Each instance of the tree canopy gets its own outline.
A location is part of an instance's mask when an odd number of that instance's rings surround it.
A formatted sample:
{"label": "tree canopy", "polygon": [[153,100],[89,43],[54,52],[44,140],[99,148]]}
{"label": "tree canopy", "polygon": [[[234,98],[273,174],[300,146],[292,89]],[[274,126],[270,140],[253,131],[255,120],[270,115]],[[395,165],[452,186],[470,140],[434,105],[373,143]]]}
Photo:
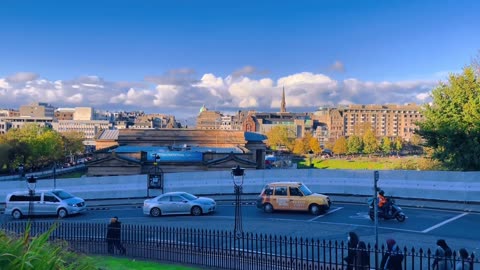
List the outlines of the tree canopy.
{"label": "tree canopy", "polygon": [[476,171],[480,170],[480,83],[472,67],[466,67],[461,74],[451,74],[447,83],[440,83],[432,92],[432,103],[424,105],[423,112],[425,121],[418,123],[419,127],[417,133],[425,140],[425,146],[432,148],[432,158],[441,162],[449,169],[453,170]]}

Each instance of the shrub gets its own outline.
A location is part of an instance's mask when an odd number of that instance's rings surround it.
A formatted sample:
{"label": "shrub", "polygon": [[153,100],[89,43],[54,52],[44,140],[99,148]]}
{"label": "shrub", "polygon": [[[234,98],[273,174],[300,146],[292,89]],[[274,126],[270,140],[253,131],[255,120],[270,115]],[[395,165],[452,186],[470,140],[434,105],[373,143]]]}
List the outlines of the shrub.
{"label": "shrub", "polygon": [[17,235],[9,233],[5,231],[0,231],[0,269],[10,270],[20,270],[33,269],[37,270],[66,269],[85,270],[96,269],[92,259],[69,251],[66,243],[62,242],[52,243],[48,241],[51,234],[56,227],[55,224],[46,232],[37,236],[30,236],[31,224],[28,224],[26,229],[23,235]]}

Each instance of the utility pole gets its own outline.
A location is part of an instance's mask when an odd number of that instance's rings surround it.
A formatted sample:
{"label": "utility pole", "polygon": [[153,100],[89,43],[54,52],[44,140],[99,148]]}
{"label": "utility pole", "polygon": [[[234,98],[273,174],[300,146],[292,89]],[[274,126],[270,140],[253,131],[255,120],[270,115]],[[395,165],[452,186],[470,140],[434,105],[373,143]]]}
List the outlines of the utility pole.
{"label": "utility pole", "polygon": [[374,171],[374,201],[373,199],[374,207],[374,213],[375,233],[375,269],[378,269],[378,252],[379,251],[378,240],[378,193],[377,195],[378,190],[377,183],[379,180],[379,171]]}

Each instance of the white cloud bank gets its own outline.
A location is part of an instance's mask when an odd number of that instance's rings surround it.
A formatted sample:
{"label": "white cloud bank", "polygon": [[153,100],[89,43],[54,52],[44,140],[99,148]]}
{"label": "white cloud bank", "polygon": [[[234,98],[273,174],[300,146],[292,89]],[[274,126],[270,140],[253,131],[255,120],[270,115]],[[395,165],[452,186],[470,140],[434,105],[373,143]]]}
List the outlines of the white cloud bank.
{"label": "white cloud bank", "polygon": [[261,112],[279,111],[283,87],[285,89],[287,110],[294,112],[311,112],[321,105],[354,104],[385,104],[394,103],[398,104],[413,103],[421,104],[429,101],[429,92],[439,81],[423,81],[371,82],[353,78],[337,81],[326,75],[304,72],[290,75],[274,80],[268,77],[256,79],[248,77],[256,68],[246,67],[227,77],[221,77],[208,73],[195,79],[193,70],[171,71],[167,75],[146,77],[144,82],[111,82],[96,76],[89,76],[68,80],[47,81],[35,73],[23,72],[0,79],[0,108],[15,108],[33,102],[47,102],[57,107],[91,106],[97,109],[113,110],[140,110],[174,115],[178,118],[195,117],[202,105],[224,112],[253,109]]}

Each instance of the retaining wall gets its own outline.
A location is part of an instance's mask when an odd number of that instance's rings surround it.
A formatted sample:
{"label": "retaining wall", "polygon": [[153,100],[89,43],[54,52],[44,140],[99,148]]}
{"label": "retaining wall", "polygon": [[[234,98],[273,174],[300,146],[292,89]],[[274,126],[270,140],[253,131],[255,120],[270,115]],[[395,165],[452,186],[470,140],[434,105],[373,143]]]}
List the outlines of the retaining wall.
{"label": "retaining wall", "polygon": [[[402,198],[408,198],[465,202],[480,202],[480,172],[411,171],[399,171],[380,171],[380,178],[378,186],[385,190],[387,195]],[[243,192],[252,194],[259,193],[265,184],[276,181],[297,181],[305,183],[314,192],[329,194],[362,195],[368,195],[373,194],[373,170],[327,170],[305,169],[274,169],[272,170],[245,170]],[[131,176],[88,177],[56,180],[56,187],[70,192],[85,199],[140,198],[147,196],[147,175],[133,175]],[[207,171],[199,172],[167,173],[164,177],[164,192],[173,191],[186,191],[198,195],[227,194],[233,194],[233,183],[230,171]],[[4,203],[6,195],[11,192],[27,189],[25,181],[0,181],[0,203]],[[54,185],[53,179],[40,179],[37,183],[37,190],[44,189],[52,189]],[[160,194],[160,190],[151,190],[150,196]]]}

